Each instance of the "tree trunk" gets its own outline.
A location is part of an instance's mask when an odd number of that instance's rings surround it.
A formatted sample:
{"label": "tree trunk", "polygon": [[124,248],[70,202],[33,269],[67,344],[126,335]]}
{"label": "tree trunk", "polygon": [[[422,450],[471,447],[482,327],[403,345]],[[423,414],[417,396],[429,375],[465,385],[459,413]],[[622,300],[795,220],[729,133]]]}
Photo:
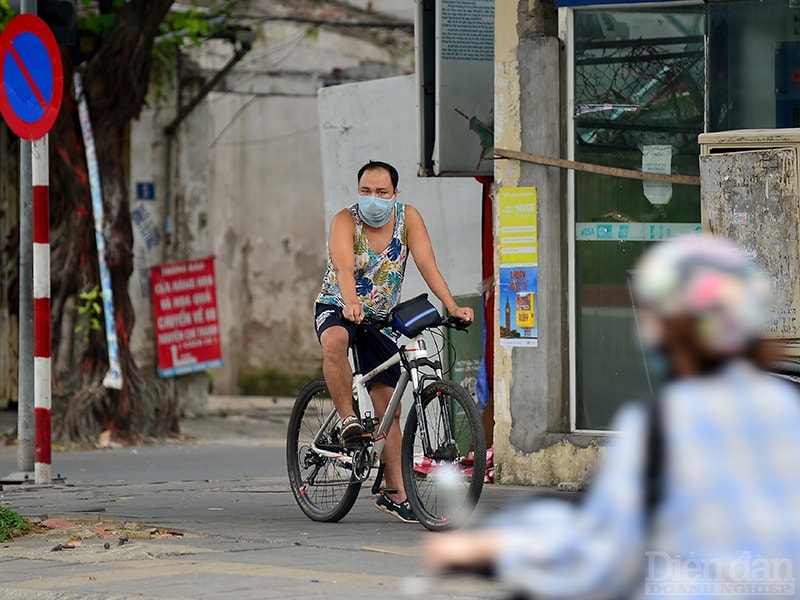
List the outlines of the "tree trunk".
{"label": "tree trunk", "polygon": [[[81,70],[95,140],[105,215],[103,230],[114,303],[116,336],[118,340],[123,380],[122,390],[105,389],[101,383],[109,365],[105,331],[91,331],[86,342],[73,339],[82,352],[76,360],[61,360],[55,355],[53,364],[74,364],[66,373],[56,373],[53,389],[53,416],[55,437],[64,441],[95,442],[101,432],[107,430],[119,441],[133,443],[145,437],[165,435],[178,430],[176,402],[163,383],[140,372],[130,353],[129,342],[135,318],[128,292],[128,282],[133,269],[133,234],[129,207],[128,184],[122,157],[129,121],[138,116],[146,95],[152,64],[151,45],[173,0],[131,0],[120,8],[115,22],[97,52]],[[88,172],[72,83],[73,66],[68,52],[62,52],[65,70],[65,94],[60,116],[51,134],[51,198],[52,348],[55,353],[73,345],[62,343],[62,324],[74,320],[64,312],[72,309],[68,300],[80,292],[99,287],[100,282]]]}

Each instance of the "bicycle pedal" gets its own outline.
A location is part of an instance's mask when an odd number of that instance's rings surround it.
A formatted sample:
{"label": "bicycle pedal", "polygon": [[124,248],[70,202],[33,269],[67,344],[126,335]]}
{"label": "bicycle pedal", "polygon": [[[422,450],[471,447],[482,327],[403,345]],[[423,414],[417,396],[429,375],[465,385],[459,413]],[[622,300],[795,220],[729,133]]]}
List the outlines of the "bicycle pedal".
{"label": "bicycle pedal", "polygon": [[378,493],[383,494],[397,494],[398,492],[397,488],[387,487],[383,487],[383,486],[379,488]]}
{"label": "bicycle pedal", "polygon": [[372,441],[373,437],[371,433],[365,432],[359,436],[354,436],[350,438],[343,440],[343,447],[348,450],[357,450],[365,447],[368,443]]}

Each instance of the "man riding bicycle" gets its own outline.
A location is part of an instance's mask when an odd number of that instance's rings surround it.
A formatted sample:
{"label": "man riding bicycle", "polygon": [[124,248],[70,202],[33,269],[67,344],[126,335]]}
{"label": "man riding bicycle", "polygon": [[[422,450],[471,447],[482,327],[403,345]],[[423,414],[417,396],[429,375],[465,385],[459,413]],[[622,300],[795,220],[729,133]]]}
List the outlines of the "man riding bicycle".
{"label": "man riding bicycle", "polygon": [[[354,411],[352,399],[352,373],[347,353],[356,332],[356,326],[368,314],[386,314],[398,304],[409,250],[425,282],[451,315],[466,322],[472,322],[474,315],[471,308],[458,306],[437,266],[429,234],[420,213],[413,207],[397,201],[399,172],[386,162],[370,161],[358,171],[358,202],[336,214],[331,221],[328,242],[328,264],[316,305],[315,327],[322,351],[323,376],[341,421],[341,435],[346,446],[358,446],[365,430]],[[418,522],[405,496],[401,467],[401,431],[398,412],[386,440],[383,452],[385,492],[377,498],[376,507],[406,522]],[[398,351],[395,341],[386,334],[369,329],[359,333],[356,348],[364,373],[370,371]],[[400,366],[396,365],[370,381],[369,390],[378,418],[382,418],[400,375]]]}

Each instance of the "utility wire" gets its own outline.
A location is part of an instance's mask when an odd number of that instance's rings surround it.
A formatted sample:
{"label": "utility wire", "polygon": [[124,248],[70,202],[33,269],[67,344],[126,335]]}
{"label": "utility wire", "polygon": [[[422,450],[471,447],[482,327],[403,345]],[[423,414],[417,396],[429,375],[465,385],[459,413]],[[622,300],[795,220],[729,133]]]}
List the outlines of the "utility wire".
{"label": "utility wire", "polygon": [[257,95],[249,99],[237,109],[235,113],[231,117],[226,125],[222,128],[209,145],[209,148],[214,148],[221,136],[225,134],[228,129],[233,125],[239,115],[251,104],[262,97]]}
{"label": "utility wire", "polygon": [[291,138],[295,138],[318,131],[318,126],[315,126],[262,138],[240,140],[236,141],[222,142],[218,141],[220,137],[232,122],[222,130],[209,147],[216,145],[233,146],[238,147],[269,143]]}

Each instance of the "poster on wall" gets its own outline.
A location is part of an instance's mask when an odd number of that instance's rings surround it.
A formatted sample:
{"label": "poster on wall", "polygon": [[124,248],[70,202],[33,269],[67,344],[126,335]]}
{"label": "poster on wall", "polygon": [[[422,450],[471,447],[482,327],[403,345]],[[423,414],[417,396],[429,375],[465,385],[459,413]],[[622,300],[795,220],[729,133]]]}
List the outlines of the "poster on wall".
{"label": "poster on wall", "polygon": [[500,342],[502,346],[525,346],[534,347],[538,345],[537,305],[538,283],[538,240],[537,189],[533,187],[501,188],[498,193],[498,222],[500,259],[499,306]]}
{"label": "poster on wall", "polygon": [[534,347],[538,345],[537,298],[538,288],[538,266],[521,266],[517,267],[500,267],[499,296],[499,310],[500,340],[501,346],[525,346]]}
{"label": "poster on wall", "polygon": [[154,266],[151,271],[151,284],[158,362],[158,372],[161,377],[171,377],[217,367],[223,364],[221,350],[215,283],[214,257],[197,259]]}
{"label": "poster on wall", "polygon": [[538,265],[537,197],[537,189],[532,186],[522,188],[501,188],[498,193],[500,265]]}

